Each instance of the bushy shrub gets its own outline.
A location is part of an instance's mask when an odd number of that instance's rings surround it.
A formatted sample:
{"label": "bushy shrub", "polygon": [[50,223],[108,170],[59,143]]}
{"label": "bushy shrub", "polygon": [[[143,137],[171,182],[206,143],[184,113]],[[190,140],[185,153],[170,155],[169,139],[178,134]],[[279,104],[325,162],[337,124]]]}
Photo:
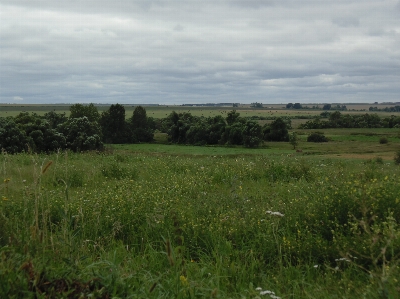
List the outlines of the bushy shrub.
{"label": "bushy shrub", "polygon": [[16,153],[21,152],[27,149],[28,139],[25,133],[19,129],[17,125],[12,118],[0,118],[0,150],[4,149],[7,152],[12,154]]}
{"label": "bushy shrub", "polygon": [[102,150],[103,148],[101,128],[97,122],[90,122],[88,118],[85,116],[80,118],[70,118],[64,123],[58,127],[59,131],[65,136],[67,143],[67,147],[75,152],[85,151],[92,150]]}
{"label": "bushy shrub", "polygon": [[263,130],[264,140],[269,141],[289,141],[289,135],[287,125],[285,121],[282,118],[278,118],[270,124],[268,124],[264,125]]}
{"label": "bushy shrub", "polygon": [[379,139],[379,143],[382,144],[387,144],[388,143],[388,139],[386,137],[382,137]]}
{"label": "bushy shrub", "polygon": [[315,133],[311,133],[307,138],[307,142],[328,142],[328,140],[326,136],[323,133],[319,132],[313,132]]}

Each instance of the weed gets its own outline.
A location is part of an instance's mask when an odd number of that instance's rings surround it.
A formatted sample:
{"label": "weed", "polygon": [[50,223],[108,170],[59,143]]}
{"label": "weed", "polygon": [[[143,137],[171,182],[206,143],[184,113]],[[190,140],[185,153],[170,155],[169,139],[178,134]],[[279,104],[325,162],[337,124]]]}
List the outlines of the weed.
{"label": "weed", "polygon": [[118,162],[110,161],[110,162],[103,164],[101,168],[101,172],[104,177],[111,179],[115,179],[119,180],[127,178],[132,179],[136,179],[138,175],[137,171],[134,169],[129,169],[123,166],[119,163]]}

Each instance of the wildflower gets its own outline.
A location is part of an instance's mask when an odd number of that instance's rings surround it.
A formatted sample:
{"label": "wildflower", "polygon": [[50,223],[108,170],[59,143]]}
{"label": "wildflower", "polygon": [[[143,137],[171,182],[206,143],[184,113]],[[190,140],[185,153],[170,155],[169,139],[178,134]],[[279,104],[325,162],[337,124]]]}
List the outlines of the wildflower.
{"label": "wildflower", "polygon": [[4,179],[4,183],[8,183],[10,180],[10,178],[6,178],[8,179]]}
{"label": "wildflower", "polygon": [[319,267],[319,265],[315,265],[312,267],[317,268]]}
{"label": "wildflower", "polygon": [[183,286],[187,286],[188,284],[187,278],[185,276],[181,275],[180,278],[181,283]]}
{"label": "wildflower", "polygon": [[350,262],[352,261],[346,258],[338,258],[340,259],[335,259],[335,261],[343,261]]}
{"label": "wildflower", "polygon": [[274,216],[284,217],[284,214],[283,214],[279,212],[266,211],[266,213]]}
{"label": "wildflower", "polygon": [[2,200],[7,201],[9,199],[7,197],[3,196],[2,195]]}
{"label": "wildflower", "polygon": [[282,298],[277,296],[276,297],[275,292],[268,290],[263,291],[261,287],[257,287],[256,290],[257,291],[259,291],[261,296],[265,295],[269,295],[271,297],[269,298],[276,299],[280,299]]}
{"label": "wildflower", "polygon": [[274,295],[276,294],[272,291],[266,290],[265,291],[261,291],[260,294],[261,295]]}

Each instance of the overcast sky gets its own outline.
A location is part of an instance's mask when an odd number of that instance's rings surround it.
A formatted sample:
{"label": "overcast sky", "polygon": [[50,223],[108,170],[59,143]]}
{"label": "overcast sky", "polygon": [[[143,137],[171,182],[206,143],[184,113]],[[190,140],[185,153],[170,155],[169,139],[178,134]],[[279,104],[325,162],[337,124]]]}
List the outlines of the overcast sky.
{"label": "overcast sky", "polygon": [[44,0],[0,0],[0,103],[153,103],[166,104],[239,102],[286,103],[290,102],[313,103],[385,102],[400,101],[400,0],[170,0],[72,0],[66,1]]}

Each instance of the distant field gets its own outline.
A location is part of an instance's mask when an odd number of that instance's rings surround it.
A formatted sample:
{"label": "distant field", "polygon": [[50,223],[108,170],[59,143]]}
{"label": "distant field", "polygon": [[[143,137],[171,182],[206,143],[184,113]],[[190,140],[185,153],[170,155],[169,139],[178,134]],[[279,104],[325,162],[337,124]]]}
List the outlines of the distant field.
{"label": "distant field", "polygon": [[[301,156],[305,155],[318,156],[333,157],[345,159],[371,159],[379,157],[385,160],[392,161],[396,151],[400,149],[400,129],[380,129],[335,129],[313,130],[300,130],[294,129],[290,132],[298,132],[299,144],[297,148],[303,151],[300,153],[295,152],[290,144],[286,142],[266,142],[259,148],[255,149],[251,149],[240,147],[198,146],[174,145],[165,145],[167,142],[167,135],[163,133],[155,133],[155,144],[112,145],[111,148],[118,150],[163,154],[198,155],[210,156],[214,155],[218,156],[254,155],[292,155]],[[331,140],[326,143],[317,143],[307,142],[307,138],[310,133],[316,131],[321,132]],[[389,140],[387,144],[379,144],[380,137],[385,137]]]}
{"label": "distant field", "polygon": [[[169,106],[145,106],[148,116],[156,118],[163,118],[167,116],[173,111],[180,113],[183,112],[188,112],[196,116],[212,116],[221,115],[225,117],[226,113],[234,109],[238,111],[243,116],[261,116],[265,117],[272,116],[290,116],[294,117],[299,116],[309,116],[318,115],[323,111],[313,109],[289,110],[285,109],[285,105],[281,105],[271,104],[259,109],[251,108],[250,105],[241,105],[235,108],[231,107],[201,107],[179,106],[167,105]],[[70,105],[4,105],[0,105],[0,117],[15,116],[22,112],[34,112],[40,115],[42,115],[50,111],[54,111],[58,113],[65,113],[68,117]],[[347,104],[348,111],[340,112],[343,113],[355,114],[364,113],[369,113],[368,109],[372,106],[382,109],[386,107],[394,106],[395,105],[353,104]],[[124,105],[127,118],[131,116],[135,107],[134,105]],[[110,107],[106,105],[98,105],[97,107],[100,113],[108,109]],[[400,115],[400,113],[376,112],[379,116],[389,116],[393,114]],[[310,104],[308,106],[312,107],[314,105]]]}

